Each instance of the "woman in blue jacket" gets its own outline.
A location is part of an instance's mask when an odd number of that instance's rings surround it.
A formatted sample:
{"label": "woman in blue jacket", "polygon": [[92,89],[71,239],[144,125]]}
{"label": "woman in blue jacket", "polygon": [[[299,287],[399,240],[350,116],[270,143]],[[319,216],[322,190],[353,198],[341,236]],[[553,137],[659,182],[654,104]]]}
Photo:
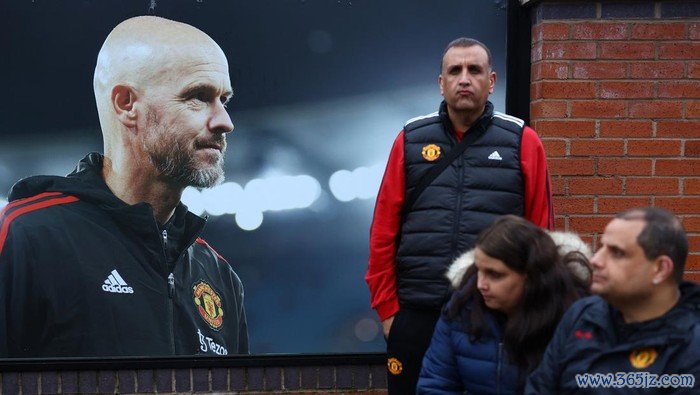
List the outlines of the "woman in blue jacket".
{"label": "woman in blue jacket", "polygon": [[424,358],[417,389],[418,394],[512,394],[522,392],[527,375],[537,366],[561,316],[574,301],[587,294],[590,271],[587,260],[591,252],[578,237],[572,234],[550,234],[520,217],[503,216],[481,233],[475,243],[475,249],[458,258],[447,273],[456,288],[437,325],[429,348]]}

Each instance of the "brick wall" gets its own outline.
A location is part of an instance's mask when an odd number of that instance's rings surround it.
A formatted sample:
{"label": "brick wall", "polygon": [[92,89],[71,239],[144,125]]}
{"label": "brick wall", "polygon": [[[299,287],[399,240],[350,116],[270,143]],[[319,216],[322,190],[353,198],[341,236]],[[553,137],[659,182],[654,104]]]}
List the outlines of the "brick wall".
{"label": "brick wall", "polygon": [[370,365],[333,365],[333,357],[325,366],[261,366],[181,368],[94,369],[84,366],[75,366],[76,370],[70,370],[70,363],[66,364],[58,371],[46,367],[40,372],[26,371],[20,372],[0,371],[0,394],[53,394],[160,393],[257,393],[266,392],[291,394],[334,393],[373,395],[386,394],[386,369],[384,363],[374,363]]}
{"label": "brick wall", "polygon": [[542,1],[534,4],[531,61],[531,123],[542,138],[548,155],[553,184],[558,228],[580,232],[596,247],[598,235],[614,213],[637,206],[658,206],[666,208],[680,216],[689,234],[691,254],[686,266],[686,277],[700,282],[700,2],[678,1],[584,1],[554,2]]}

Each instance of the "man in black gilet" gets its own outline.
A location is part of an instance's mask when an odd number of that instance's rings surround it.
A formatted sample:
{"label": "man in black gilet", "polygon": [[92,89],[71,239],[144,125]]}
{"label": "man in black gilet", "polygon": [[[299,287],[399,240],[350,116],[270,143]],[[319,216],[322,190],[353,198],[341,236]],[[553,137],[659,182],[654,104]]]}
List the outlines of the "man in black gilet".
{"label": "man in black gilet", "polygon": [[478,233],[503,214],[519,215],[542,227],[553,229],[553,216],[546,160],[541,142],[535,132],[520,119],[495,111],[488,98],[493,91],[496,81],[488,48],[480,42],[469,38],[460,38],[450,43],[444,53],[438,83],[444,100],[436,113],[410,119],[394,142],[377,200],[371,229],[369,267],[365,278],[370,288],[372,306],[378,313],[387,339],[389,392],[393,394],[408,394],[414,392],[423,355],[428,346],[442,306],[448,299],[450,291],[445,272],[453,259],[471,248]]}

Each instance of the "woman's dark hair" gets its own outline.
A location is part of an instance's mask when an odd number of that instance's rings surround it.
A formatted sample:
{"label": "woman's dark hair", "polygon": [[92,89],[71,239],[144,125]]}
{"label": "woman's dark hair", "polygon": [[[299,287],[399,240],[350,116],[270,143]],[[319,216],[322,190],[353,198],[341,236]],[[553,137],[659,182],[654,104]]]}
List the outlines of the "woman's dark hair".
{"label": "woman's dark hair", "polygon": [[[571,252],[562,257],[559,253],[557,246],[549,235],[542,229],[520,217],[509,215],[500,218],[478,236],[474,245],[488,256],[500,260],[511,269],[526,276],[523,293],[514,313],[508,317],[503,335],[505,349],[511,360],[525,375],[533,371],[538,365],[558,323],[565,311],[574,301],[587,294],[588,284],[574,276],[568,267],[573,261],[577,261],[590,271],[587,258],[581,252]],[[488,327],[485,318],[486,307],[481,293],[477,289],[477,268],[472,264],[465,274],[458,289],[446,309],[447,318],[459,321],[465,312],[464,305],[471,302],[470,316],[462,320],[468,324],[465,329],[470,335],[473,341],[477,341]]]}

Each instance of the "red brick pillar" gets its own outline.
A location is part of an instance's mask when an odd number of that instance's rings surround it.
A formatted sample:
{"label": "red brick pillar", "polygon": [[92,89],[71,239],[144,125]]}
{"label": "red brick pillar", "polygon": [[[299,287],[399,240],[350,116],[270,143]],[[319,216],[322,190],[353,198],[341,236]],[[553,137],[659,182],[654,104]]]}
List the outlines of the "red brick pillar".
{"label": "red brick pillar", "polygon": [[657,206],[666,208],[680,216],[689,235],[691,252],[686,265],[686,277],[700,282],[700,2],[658,1],[614,2],[596,1],[558,2],[540,1],[533,4],[531,92],[531,123],[543,139],[547,151],[554,189],[558,228],[579,232],[596,247],[598,235],[614,213],[638,206]]}

